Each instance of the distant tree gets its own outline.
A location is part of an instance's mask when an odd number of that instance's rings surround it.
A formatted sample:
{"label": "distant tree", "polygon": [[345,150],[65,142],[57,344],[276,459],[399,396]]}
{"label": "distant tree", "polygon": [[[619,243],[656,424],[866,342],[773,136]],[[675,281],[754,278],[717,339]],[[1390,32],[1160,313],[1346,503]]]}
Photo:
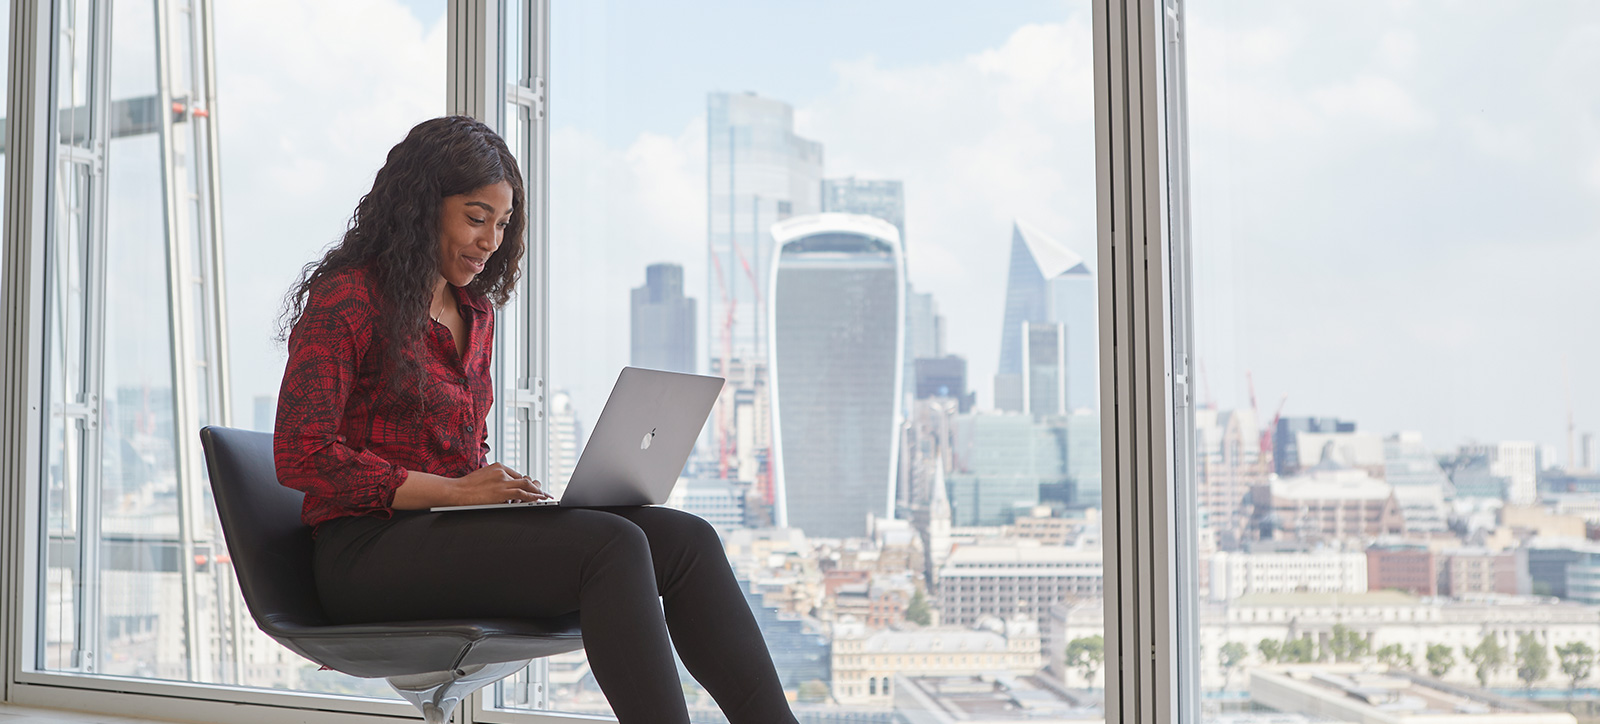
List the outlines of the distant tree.
{"label": "distant tree", "polygon": [[1245,660],[1248,655],[1248,649],[1243,643],[1235,642],[1230,642],[1223,645],[1219,650],[1218,661],[1224,672],[1225,677],[1224,690],[1230,685],[1231,671]]}
{"label": "distant tree", "polygon": [[1257,645],[1257,649],[1265,661],[1270,663],[1277,662],[1282,654],[1282,643],[1276,639],[1264,638]]}
{"label": "distant tree", "polygon": [[1531,690],[1534,684],[1548,677],[1550,670],[1550,661],[1548,648],[1534,634],[1520,634],[1516,655],[1517,676],[1524,682],[1525,688]]}
{"label": "distant tree", "polygon": [[923,626],[931,625],[931,613],[926,596],[921,590],[917,590],[907,607],[904,614],[907,621]]}
{"label": "distant tree", "polygon": [[828,685],[823,680],[814,679],[802,683],[798,690],[798,701],[809,703],[820,703],[826,701],[829,695]]}
{"label": "distant tree", "polygon": [[1487,680],[1506,663],[1507,657],[1506,650],[1492,633],[1486,634],[1478,645],[1470,648],[1462,647],[1468,661],[1474,666],[1474,672],[1482,687],[1487,687]]}
{"label": "distant tree", "polygon": [[1586,642],[1578,641],[1563,646],[1559,646],[1555,649],[1560,662],[1561,671],[1570,679],[1569,694],[1569,700],[1582,681],[1590,676],[1595,662],[1595,651]]}
{"label": "distant tree", "polygon": [[1341,624],[1336,624],[1333,629],[1329,640],[1327,653],[1331,653],[1336,662],[1348,662],[1357,660],[1370,653],[1370,645],[1365,638],[1358,633]]}
{"label": "distant tree", "polygon": [[1454,651],[1450,646],[1443,644],[1430,644],[1426,650],[1425,658],[1428,663],[1428,673],[1435,678],[1441,678],[1450,672],[1455,665]]}
{"label": "distant tree", "polygon": [[1104,640],[1101,634],[1072,640],[1068,645],[1066,651],[1066,665],[1079,669],[1089,686],[1093,688],[1095,677],[1104,662]]}
{"label": "distant tree", "polygon": [[1393,668],[1413,669],[1415,664],[1412,655],[1404,650],[1404,647],[1399,644],[1390,644],[1379,649],[1376,655],[1379,662]]}
{"label": "distant tree", "polygon": [[1302,638],[1285,640],[1282,647],[1281,661],[1296,663],[1310,663],[1317,659],[1317,645],[1308,637]]}

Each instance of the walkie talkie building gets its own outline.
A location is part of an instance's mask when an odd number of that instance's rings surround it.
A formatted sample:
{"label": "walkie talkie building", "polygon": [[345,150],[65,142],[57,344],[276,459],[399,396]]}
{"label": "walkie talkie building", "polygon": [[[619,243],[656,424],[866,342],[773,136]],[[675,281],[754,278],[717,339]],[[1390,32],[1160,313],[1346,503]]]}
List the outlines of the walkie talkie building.
{"label": "walkie talkie building", "polygon": [[777,251],[772,284],[770,363],[774,402],[774,462],[777,524],[800,528],[813,537],[865,536],[868,514],[892,516],[898,428],[902,413],[904,310],[904,260],[898,231],[892,224],[864,215],[826,213],[789,219],[771,227]]}

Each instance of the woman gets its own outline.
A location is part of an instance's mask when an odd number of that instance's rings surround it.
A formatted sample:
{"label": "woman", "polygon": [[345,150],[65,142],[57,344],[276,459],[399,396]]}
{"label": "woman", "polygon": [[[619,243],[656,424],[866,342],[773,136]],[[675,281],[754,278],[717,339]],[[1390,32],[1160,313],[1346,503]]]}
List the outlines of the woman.
{"label": "woman", "polygon": [[302,518],[315,529],[315,580],[327,615],[339,622],[468,618],[551,617],[578,610],[591,668],[620,722],[689,722],[669,642],[675,643],[683,663],[735,723],[794,722],[763,640],[713,529],[698,517],[659,507],[592,509],[545,508],[426,513],[428,507],[546,498],[538,482],[488,458],[486,419],[493,396],[489,372],[494,320],[492,308],[508,301],[518,279],[526,205],[520,171],[503,141],[487,125],[459,116],[425,121],[393,148],[340,243],[307,267],[284,305],[289,359],[279,398],[274,444],[279,481],[306,494]]}

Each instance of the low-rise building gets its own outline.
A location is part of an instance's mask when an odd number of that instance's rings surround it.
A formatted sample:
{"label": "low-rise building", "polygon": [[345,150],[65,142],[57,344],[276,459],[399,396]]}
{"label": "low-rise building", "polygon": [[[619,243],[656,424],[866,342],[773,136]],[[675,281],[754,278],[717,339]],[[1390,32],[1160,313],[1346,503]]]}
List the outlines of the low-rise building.
{"label": "low-rise building", "polygon": [[1446,552],[1440,559],[1440,594],[1459,597],[1477,594],[1498,594],[1513,595],[1518,593],[1518,558],[1514,552],[1496,552],[1479,549],[1460,549]]}
{"label": "low-rise building", "polygon": [[[1464,687],[1478,687],[1476,676],[1461,652],[1478,645],[1486,635],[1493,635],[1507,652],[1515,651],[1521,634],[1531,634],[1553,654],[1556,648],[1578,640],[1592,644],[1600,638],[1600,606],[1533,597],[1485,596],[1464,599],[1420,598],[1391,590],[1358,594],[1254,594],[1226,603],[1205,602],[1201,605],[1198,662],[1202,689],[1215,690],[1227,684],[1237,687],[1247,681],[1250,670],[1275,663],[1264,658],[1260,643],[1310,639],[1313,655],[1332,654],[1335,636],[1341,635],[1362,642],[1361,663],[1375,663],[1378,652],[1391,645],[1419,671],[1428,670],[1427,648],[1434,644],[1452,651],[1454,662],[1441,680]],[[1103,602],[1087,601],[1050,609],[1050,633],[1044,641],[1046,659],[1054,666],[1071,640],[1105,633]],[[1521,688],[1514,665],[1491,672],[1489,688]],[[1243,645],[1246,655],[1230,671],[1223,668],[1221,650],[1230,643]],[[1536,687],[1563,688],[1568,682],[1557,673],[1537,683]],[[1063,677],[1070,687],[1086,684],[1075,672],[1065,670]]]}
{"label": "low-rise building", "polygon": [[1098,701],[1083,697],[1083,693],[1068,690],[1042,676],[977,675],[973,676],[903,676],[894,678],[893,699],[895,715],[908,724],[950,724],[980,722],[1070,722],[1074,724],[1104,724],[1104,713]]}
{"label": "low-rise building", "polygon": [[1399,670],[1372,670],[1358,665],[1318,664],[1306,666],[1262,667],[1251,671],[1250,692],[1252,702],[1278,711],[1303,714],[1321,721],[1340,721],[1364,724],[1577,724],[1574,715],[1502,697],[1475,688],[1450,685],[1431,678]]}
{"label": "low-rise building", "polygon": [[1014,541],[1008,544],[999,543],[958,546],[939,570],[938,580],[941,621],[950,625],[971,626],[988,617],[1007,619],[1020,616],[1038,618],[1052,604],[1101,597],[1103,589],[1103,553],[1098,547],[1043,546],[1034,541]]}
{"label": "low-rise building", "polygon": [[1439,593],[1436,555],[1428,546],[1419,544],[1374,545],[1367,550],[1368,591],[1394,590],[1421,596],[1433,596]]}
{"label": "low-rise building", "polygon": [[982,628],[940,627],[909,630],[872,630],[856,622],[841,622],[835,626],[831,655],[832,691],[834,698],[842,704],[890,704],[893,700],[894,676],[954,676],[986,673],[1019,676],[1035,674],[1042,666],[1038,628],[1033,620],[1018,618],[1003,622],[991,619]]}
{"label": "low-rise building", "polygon": [[1334,541],[1371,538],[1404,533],[1404,520],[1391,485],[1361,470],[1349,469],[1325,470],[1317,469],[1299,477],[1275,479],[1252,490],[1251,499],[1254,506],[1252,528],[1265,537],[1264,531],[1271,531],[1274,537],[1305,541]]}
{"label": "low-rise building", "polygon": [[1332,551],[1216,552],[1209,557],[1209,584],[1210,599],[1220,601],[1254,593],[1309,592],[1346,593],[1361,593],[1368,590],[1368,559],[1365,553]]}

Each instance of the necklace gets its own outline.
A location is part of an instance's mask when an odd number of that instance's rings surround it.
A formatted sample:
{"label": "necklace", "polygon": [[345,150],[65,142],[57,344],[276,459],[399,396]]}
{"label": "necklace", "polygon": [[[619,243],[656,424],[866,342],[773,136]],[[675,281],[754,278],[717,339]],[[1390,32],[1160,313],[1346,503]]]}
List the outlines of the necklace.
{"label": "necklace", "polygon": [[438,313],[433,312],[433,305],[430,301],[430,315],[434,322],[438,322],[441,315],[444,310],[442,305],[441,305]]}

